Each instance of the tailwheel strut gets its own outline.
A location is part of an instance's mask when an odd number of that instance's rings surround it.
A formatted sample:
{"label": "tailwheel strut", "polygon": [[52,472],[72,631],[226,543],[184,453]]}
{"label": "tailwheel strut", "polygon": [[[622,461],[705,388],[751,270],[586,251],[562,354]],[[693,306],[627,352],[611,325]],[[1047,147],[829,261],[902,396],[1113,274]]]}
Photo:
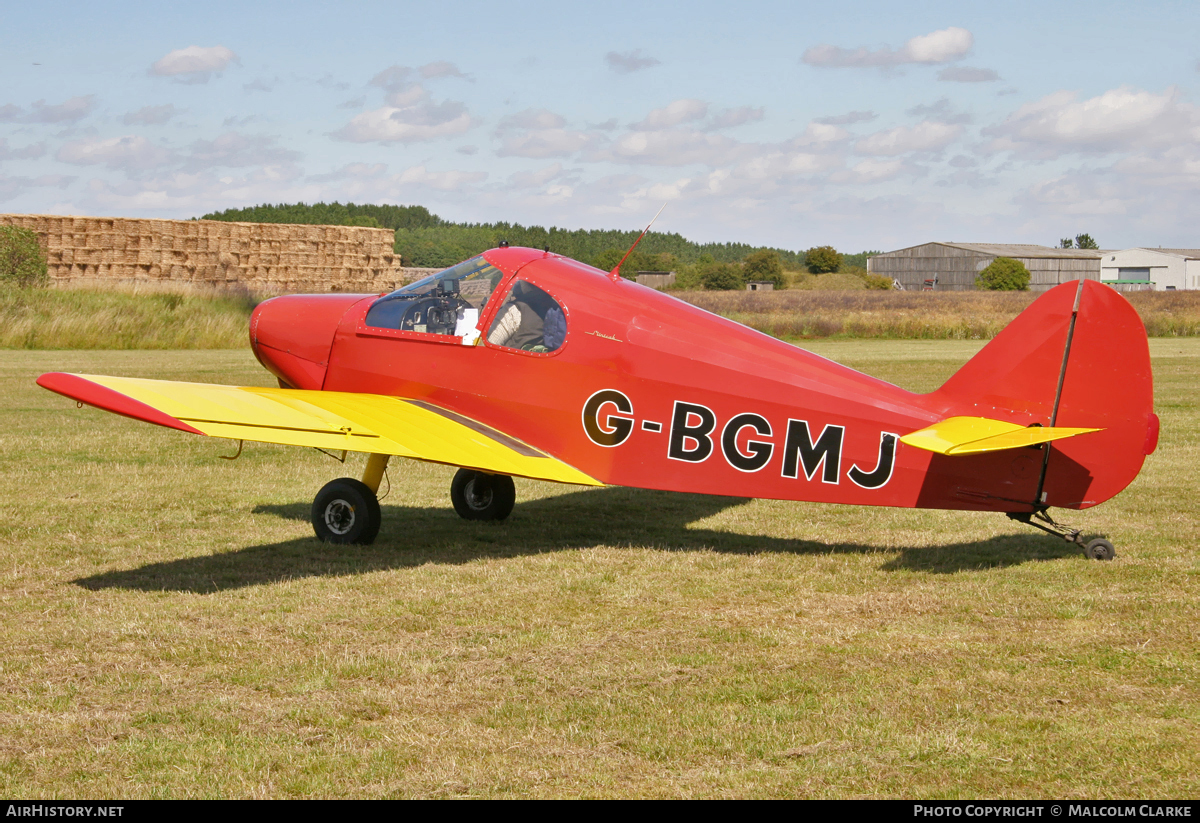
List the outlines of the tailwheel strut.
{"label": "tailwheel strut", "polygon": [[1064,539],[1078,546],[1089,559],[1100,560],[1111,560],[1115,558],[1115,547],[1110,541],[1103,537],[1086,540],[1079,529],[1073,529],[1056,521],[1049,515],[1048,510],[1043,508],[1031,513],[1007,513],[1007,517]]}

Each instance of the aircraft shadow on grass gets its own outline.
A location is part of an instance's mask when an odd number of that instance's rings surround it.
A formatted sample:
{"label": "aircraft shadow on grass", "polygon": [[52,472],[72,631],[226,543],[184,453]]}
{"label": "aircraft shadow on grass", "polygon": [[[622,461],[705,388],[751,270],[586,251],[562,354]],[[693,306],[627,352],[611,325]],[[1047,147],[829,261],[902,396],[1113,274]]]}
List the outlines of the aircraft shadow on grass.
{"label": "aircraft shadow on grass", "polygon": [[[688,527],[694,523],[750,501],[746,499],[607,487],[518,503],[509,519],[503,523],[463,521],[449,508],[384,505],[383,525],[377,542],[367,546],[326,544],[310,537],[105,573],[74,580],[82,588],[207,593],[309,577],[350,575],[416,567],[430,563],[461,564],[484,558],[511,557],[581,549],[599,545],[647,547],[672,551],[711,551],[734,554],[779,553],[802,554],[899,554],[881,565],[885,571],[912,570],[940,573],[1011,566],[1034,560],[1049,560],[1077,554],[1079,549],[1063,540],[1022,532],[983,540],[934,546],[900,547],[864,543],[831,543]],[[309,503],[257,506],[253,512],[309,522]]]}

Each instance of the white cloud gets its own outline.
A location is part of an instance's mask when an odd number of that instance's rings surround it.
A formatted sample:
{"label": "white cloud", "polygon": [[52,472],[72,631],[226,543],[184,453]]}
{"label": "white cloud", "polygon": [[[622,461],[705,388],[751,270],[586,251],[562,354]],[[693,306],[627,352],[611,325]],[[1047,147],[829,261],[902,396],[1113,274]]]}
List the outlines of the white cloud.
{"label": "white cloud", "polygon": [[530,108],[504,118],[499,122],[495,134],[503,140],[497,151],[498,156],[513,156],[542,159],[552,157],[565,157],[598,144],[599,136],[591,132],[565,129],[566,120],[558,114],[545,109]]}
{"label": "white cloud", "polygon": [[598,152],[594,159],[665,166],[704,164],[713,166],[724,165],[735,159],[739,143],[725,136],[694,131],[676,130],[657,131],[634,131],[619,137],[608,148]]}
{"label": "white cloud", "polygon": [[[332,133],[334,137],[352,142],[410,143],[434,140],[463,133],[474,126],[475,122],[461,102],[453,101],[433,102],[425,87],[409,82],[414,72],[409,67],[393,65],[375,75],[369,82],[385,90],[385,106],[356,115],[344,128]],[[427,78],[462,75],[452,63],[444,62],[426,64],[418,71]]]}
{"label": "white cloud", "polygon": [[350,163],[332,172],[319,175],[312,175],[306,178],[310,182],[340,182],[348,180],[373,180],[380,179],[385,173],[387,168],[385,164]]}
{"label": "white cloud", "polygon": [[854,182],[866,183],[879,182],[895,177],[904,169],[903,160],[888,160],[866,159],[851,167]]}
{"label": "white cloud", "polygon": [[977,68],[962,66],[952,66],[941,69],[936,78],[940,81],[973,83],[982,82],[994,82],[1001,79],[998,73],[992,69]]}
{"label": "white cloud", "polygon": [[0,202],[13,199],[31,188],[40,187],[52,187],[65,188],[77,179],[73,176],[51,175],[44,175],[34,178],[21,176],[17,177],[9,177],[0,175]]}
{"label": "white cloud", "polygon": [[136,111],[127,112],[121,120],[126,125],[163,125],[180,112],[171,104],[156,106],[146,106]]}
{"label": "white cloud", "polygon": [[964,124],[971,123],[973,119],[971,115],[964,112],[957,111],[947,98],[943,97],[932,104],[920,104],[906,110],[906,114],[942,123],[957,124]]}
{"label": "white cloud", "polygon": [[1022,106],[1001,124],[984,130],[984,134],[995,138],[990,147],[993,151],[1012,150],[1040,157],[1052,157],[1071,152],[1101,153],[1127,151],[1140,147],[1196,142],[1200,137],[1200,113],[1195,106],[1180,101],[1178,89],[1172,87],[1158,94],[1122,86],[1095,97],[1080,101],[1076,92],[1060,91]]}
{"label": "white cloud", "polygon": [[467,78],[466,75],[461,72],[454,63],[447,61],[436,61],[424,65],[419,68],[420,75],[426,79],[435,79],[445,77]]}
{"label": "white cloud", "polygon": [[906,64],[937,64],[951,62],[966,56],[973,43],[973,35],[966,28],[950,27],[909,39],[898,51],[886,46],[876,50],[860,47],[856,49],[847,49],[827,44],[818,45],[805,51],[802,57],[803,62],[820,67],[891,67]]}
{"label": "white cloud", "polygon": [[359,114],[332,136],[352,142],[410,143],[433,140],[463,133],[475,125],[462,103],[447,101],[441,104],[422,103],[403,107],[387,106]]}
{"label": "white cloud", "polygon": [[817,121],[808,124],[803,133],[789,141],[789,145],[796,146],[812,146],[824,144],[829,144],[844,140],[850,137],[850,132],[839,126]]}
{"label": "white cloud", "polygon": [[925,121],[911,128],[901,126],[891,129],[877,132],[858,141],[855,145],[855,151],[862,155],[894,156],[911,152],[940,150],[956,140],[962,132],[962,126],[930,121]]}
{"label": "white cloud", "polygon": [[170,151],[152,143],[144,137],[135,135],[103,139],[87,138],[66,143],[57,152],[56,159],[62,162],[77,165],[103,164],[107,168],[133,174],[171,164],[176,159]]}
{"label": "white cloud", "polygon": [[745,106],[735,108],[726,109],[713,116],[706,128],[710,130],[717,130],[739,126],[751,122],[763,121],[765,114],[765,109],[761,107],[757,108]]}
{"label": "white cloud", "polygon": [[458,171],[430,172],[424,164],[408,168],[393,179],[401,185],[416,186],[443,191],[458,191],[482,182],[488,175],[483,172],[468,172]]}
{"label": "white cloud", "polygon": [[901,50],[912,62],[930,64],[944,63],[959,59],[967,53],[973,44],[973,35],[967,30],[955,26],[910,39]]}
{"label": "white cloud", "polygon": [[193,45],[182,49],[173,50],[153,64],[149,70],[152,75],[173,77],[181,82],[192,83],[206,83],[215,74],[221,74],[230,64],[238,61],[237,55],[225,46],[202,47]]}
{"label": "white cloud", "polygon": [[32,104],[30,112],[24,118],[27,122],[52,124],[57,123],[73,123],[85,117],[93,110],[95,103],[94,95],[86,95],[71,98],[58,105],[46,105],[44,100],[38,100]]}
{"label": "white cloud", "polygon": [[687,122],[702,119],[707,113],[708,105],[702,101],[694,99],[679,99],[662,108],[652,110],[644,120],[631,127],[636,130],[655,130],[669,128]]}
{"label": "white cloud", "polygon": [[860,122],[867,122],[876,119],[878,115],[872,111],[860,111],[856,110],[845,114],[815,119],[815,123],[834,125],[849,125]]}
{"label": "white cloud", "polygon": [[549,183],[562,177],[564,173],[564,168],[561,163],[557,162],[534,171],[523,171],[514,173],[507,178],[506,185],[512,188],[521,189],[531,189],[544,187]]}
{"label": "white cloud", "polygon": [[643,55],[641,48],[626,52],[611,51],[606,54],[605,60],[611,70],[620,73],[629,73],[660,65],[660,61],[648,55]]}
{"label": "white cloud", "polygon": [[531,130],[506,135],[497,151],[498,156],[512,156],[533,158],[566,157],[596,144],[596,137],[586,132],[557,128]]}
{"label": "white cloud", "polygon": [[406,88],[411,84],[407,81],[412,72],[411,68],[397,65],[393,65],[379,72],[369,81],[370,85],[379,86],[389,93]]}
{"label": "white cloud", "polygon": [[197,140],[192,145],[186,168],[193,171],[218,167],[248,167],[257,166],[267,169],[289,166],[302,156],[297,152],[276,146],[277,138],[263,135],[255,136],[245,135],[235,132],[228,132],[210,140]]}
{"label": "white cloud", "polygon": [[44,143],[31,144],[20,148],[9,149],[6,138],[0,138],[0,161],[13,159],[17,160],[26,159],[34,159],[40,157],[45,154],[46,148]]}
{"label": "white cloud", "polygon": [[497,128],[497,133],[512,129],[556,129],[564,127],[566,123],[565,119],[559,115],[546,109],[529,108],[515,114],[502,118]]}

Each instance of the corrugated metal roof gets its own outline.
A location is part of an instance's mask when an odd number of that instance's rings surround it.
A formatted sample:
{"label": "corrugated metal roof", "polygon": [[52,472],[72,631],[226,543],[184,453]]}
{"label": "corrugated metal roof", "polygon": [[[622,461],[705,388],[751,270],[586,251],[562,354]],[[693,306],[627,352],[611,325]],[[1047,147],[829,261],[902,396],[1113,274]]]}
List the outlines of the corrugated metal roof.
{"label": "corrugated metal roof", "polygon": [[883,256],[900,251],[904,251],[926,245],[938,245],[976,252],[989,256],[1018,258],[1087,259],[1098,259],[1104,252],[1099,250],[1063,249],[1033,244],[964,243],[948,241],[933,241],[884,253],[875,256]]}
{"label": "corrugated metal roof", "polygon": [[1191,259],[1200,259],[1200,249],[1173,249],[1163,248],[1139,247],[1139,249],[1147,251],[1164,253]]}
{"label": "corrugated metal roof", "polygon": [[961,249],[976,251],[989,255],[1008,257],[1041,258],[1062,258],[1085,259],[1097,258],[1103,253],[1099,250],[1081,249],[1063,249],[1034,244],[1004,244],[947,242],[941,244]]}

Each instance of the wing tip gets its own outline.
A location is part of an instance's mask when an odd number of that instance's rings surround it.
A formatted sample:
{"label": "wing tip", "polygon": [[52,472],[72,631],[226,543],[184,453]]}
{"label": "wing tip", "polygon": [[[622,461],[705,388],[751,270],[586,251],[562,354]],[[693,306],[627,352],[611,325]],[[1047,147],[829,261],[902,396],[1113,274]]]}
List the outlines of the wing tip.
{"label": "wing tip", "polygon": [[42,374],[35,382],[43,388],[88,405],[123,416],[190,433],[203,435],[203,432],[147,404],[94,382],[80,375],[56,372]]}

